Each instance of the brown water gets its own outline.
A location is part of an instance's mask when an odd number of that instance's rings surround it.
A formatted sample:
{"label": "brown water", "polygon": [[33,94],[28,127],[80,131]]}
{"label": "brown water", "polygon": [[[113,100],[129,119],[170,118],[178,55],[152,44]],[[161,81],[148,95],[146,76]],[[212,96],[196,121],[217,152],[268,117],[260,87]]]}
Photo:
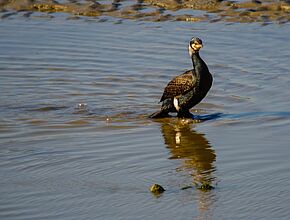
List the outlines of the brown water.
{"label": "brown water", "polygon": [[[0,20],[0,139],[0,219],[113,219],[288,219],[290,215],[290,109],[290,62],[289,25],[272,25],[248,24],[163,22],[158,23],[122,20],[106,17],[71,20],[62,14],[56,14],[53,19],[46,15],[34,13],[29,19],[13,16]],[[201,54],[214,76],[214,85],[206,99],[193,110],[200,120],[184,121],[175,118],[152,121],[146,117],[159,108],[158,101],[167,82],[174,76],[192,67],[187,52],[187,42],[193,36],[199,36],[205,42]],[[166,192],[157,198],[148,189],[154,182],[166,187]],[[215,189],[208,191],[185,187],[204,182],[214,185]]]}

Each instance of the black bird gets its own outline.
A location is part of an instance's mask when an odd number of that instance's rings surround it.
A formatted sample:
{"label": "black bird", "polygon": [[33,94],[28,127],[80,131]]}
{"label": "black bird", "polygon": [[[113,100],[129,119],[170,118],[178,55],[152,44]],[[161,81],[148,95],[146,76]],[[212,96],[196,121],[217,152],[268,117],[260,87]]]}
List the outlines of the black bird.
{"label": "black bird", "polygon": [[188,48],[190,57],[191,57],[193,65],[193,69],[189,70],[178,76],[172,79],[165,88],[162,96],[160,100],[162,104],[161,110],[155,113],[154,113],[149,117],[154,118],[160,118],[169,117],[168,113],[173,112],[177,112],[177,117],[182,118],[191,118],[194,116],[188,111],[196,105],[206,96],[212,85],[213,78],[206,64],[202,59],[199,54],[200,49],[203,45],[201,39],[195,37],[190,40]]}

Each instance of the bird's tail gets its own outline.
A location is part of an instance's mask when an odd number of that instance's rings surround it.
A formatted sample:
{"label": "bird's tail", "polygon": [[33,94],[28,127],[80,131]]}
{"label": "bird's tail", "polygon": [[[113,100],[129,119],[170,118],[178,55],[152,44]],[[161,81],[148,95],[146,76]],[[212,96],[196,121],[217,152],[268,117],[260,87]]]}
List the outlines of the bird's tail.
{"label": "bird's tail", "polygon": [[170,117],[169,112],[174,112],[175,109],[173,105],[172,99],[167,99],[163,101],[162,105],[161,110],[154,113],[149,116],[149,118],[163,118]]}
{"label": "bird's tail", "polygon": [[150,115],[149,118],[154,118],[152,119],[156,118],[154,119],[158,118],[162,118],[169,117],[168,112],[166,112],[162,110],[158,111]]}

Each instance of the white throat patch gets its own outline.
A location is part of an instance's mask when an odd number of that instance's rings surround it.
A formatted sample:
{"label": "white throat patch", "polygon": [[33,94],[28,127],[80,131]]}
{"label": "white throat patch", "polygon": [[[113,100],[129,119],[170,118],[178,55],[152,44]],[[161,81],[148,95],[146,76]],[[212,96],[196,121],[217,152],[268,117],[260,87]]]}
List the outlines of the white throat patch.
{"label": "white throat patch", "polygon": [[191,45],[188,46],[189,56],[192,57],[193,51],[193,49],[189,46]]}

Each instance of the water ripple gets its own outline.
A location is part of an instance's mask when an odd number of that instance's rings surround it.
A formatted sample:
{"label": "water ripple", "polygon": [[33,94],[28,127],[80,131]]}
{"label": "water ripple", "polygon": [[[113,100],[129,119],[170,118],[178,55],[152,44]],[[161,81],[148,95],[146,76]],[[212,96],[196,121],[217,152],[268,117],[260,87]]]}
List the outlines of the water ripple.
{"label": "water ripple", "polygon": [[[86,22],[82,20],[64,20],[60,18],[53,19],[5,19],[1,21],[0,46],[1,95],[0,100],[0,186],[0,219],[109,219],[164,218],[235,219],[249,219],[253,218],[282,219],[288,214],[289,182],[289,100],[289,44],[285,44],[290,28],[282,26],[238,25],[172,22],[156,23],[133,21],[124,21],[117,25],[109,19],[105,22]],[[160,108],[159,100],[165,86],[171,78],[192,67],[187,52],[187,42],[193,35],[200,36],[205,43],[201,54],[214,76],[213,88],[203,102],[192,110],[197,120],[180,120],[174,117],[162,120],[151,120],[146,117]],[[215,191],[203,192],[194,188],[179,190],[183,187],[207,180],[216,186]],[[167,190],[163,196],[156,198],[150,194],[148,187],[154,183],[161,183]]]}

